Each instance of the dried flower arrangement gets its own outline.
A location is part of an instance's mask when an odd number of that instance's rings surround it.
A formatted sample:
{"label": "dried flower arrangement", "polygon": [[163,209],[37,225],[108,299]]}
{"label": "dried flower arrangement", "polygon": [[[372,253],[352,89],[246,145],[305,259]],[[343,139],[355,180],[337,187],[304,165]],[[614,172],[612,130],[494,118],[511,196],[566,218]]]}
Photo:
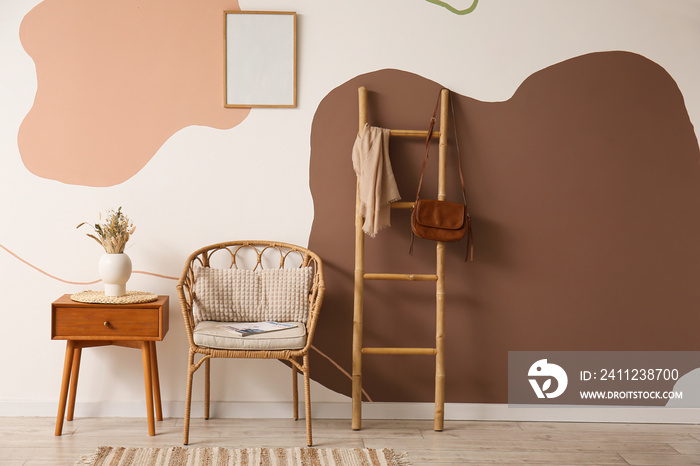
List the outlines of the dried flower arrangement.
{"label": "dried flower arrangement", "polygon": [[[96,235],[89,233],[86,234],[97,241],[105,250],[109,254],[118,254],[124,252],[125,246],[129,239],[130,235],[134,233],[135,228],[127,216],[122,213],[121,206],[115,211],[111,209],[108,213],[106,223],[92,225],[86,222],[82,223],[75,228],[79,228],[84,225],[88,225],[93,228]],[[98,219],[101,220],[101,214]]]}

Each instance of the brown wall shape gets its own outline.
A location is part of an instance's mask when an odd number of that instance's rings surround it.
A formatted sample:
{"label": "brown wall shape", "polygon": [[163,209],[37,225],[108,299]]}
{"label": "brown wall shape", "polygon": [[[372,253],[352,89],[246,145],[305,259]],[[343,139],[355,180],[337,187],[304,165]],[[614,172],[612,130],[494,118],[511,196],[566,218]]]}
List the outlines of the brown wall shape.
{"label": "brown wall shape", "polygon": [[[460,144],[475,239],[475,262],[464,264],[465,243],[448,245],[446,295],[446,401],[451,402],[507,402],[507,351],[530,350],[697,350],[697,333],[700,328],[700,175],[698,143],[677,84],[662,67],[641,56],[624,51],[588,54],[556,64],[528,77],[509,101],[489,103],[453,94]],[[381,70],[356,77],[335,89],[320,103],[312,126],[310,180],[316,213],[309,244],[323,258],[328,289],[314,345],[350,373],[353,305],[355,175],[351,163],[351,149],[358,129],[357,88],[365,85],[369,91],[369,120],[371,125],[400,129],[425,129],[441,86],[420,76],[397,70]],[[364,346],[432,346],[434,342],[434,284],[381,282],[366,282]],[[373,401],[433,401],[434,358],[427,356],[369,356],[364,356],[364,388]],[[418,238],[413,258],[408,255],[410,229],[407,211],[393,211],[391,227],[366,240],[366,271],[428,273],[434,270],[434,244]],[[391,158],[403,200],[414,199],[421,162],[423,141],[394,138],[390,144]],[[314,378],[331,389],[350,395],[351,381],[326,360],[315,355]],[[451,199],[459,199],[453,142],[449,144],[448,175]],[[435,171],[427,174],[424,196],[435,196]],[[437,150],[435,145],[429,165],[435,167]]]}

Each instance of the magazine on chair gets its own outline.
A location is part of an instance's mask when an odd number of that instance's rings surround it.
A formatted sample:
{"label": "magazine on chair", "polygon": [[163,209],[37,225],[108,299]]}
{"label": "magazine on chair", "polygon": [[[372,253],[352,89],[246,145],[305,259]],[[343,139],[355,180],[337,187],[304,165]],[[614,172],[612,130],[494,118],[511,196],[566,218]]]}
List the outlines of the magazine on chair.
{"label": "magazine on chair", "polygon": [[223,327],[239,334],[242,336],[247,336],[264,333],[282,330],[295,327],[294,324],[283,323],[272,321],[267,322],[245,323],[226,323]]}

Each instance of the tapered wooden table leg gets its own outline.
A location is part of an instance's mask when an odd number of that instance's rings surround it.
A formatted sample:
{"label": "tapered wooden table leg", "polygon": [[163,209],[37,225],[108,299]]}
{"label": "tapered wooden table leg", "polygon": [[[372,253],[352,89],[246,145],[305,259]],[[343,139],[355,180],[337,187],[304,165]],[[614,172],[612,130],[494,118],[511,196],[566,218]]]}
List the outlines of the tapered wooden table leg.
{"label": "tapered wooden table leg", "polygon": [[56,437],[62,435],[62,428],[66,407],[66,403],[68,395],[68,391],[70,383],[72,366],[73,365],[74,349],[75,345],[74,341],[68,340],[66,344],[66,349],[62,381],[57,418],[55,433]]}
{"label": "tapered wooden table leg", "polygon": [[149,341],[150,348],[150,352],[151,366],[153,389],[155,409],[156,420],[161,421],[163,420],[162,411],[161,394],[159,380],[159,373],[157,359],[156,346],[154,341]]}
{"label": "tapered wooden table leg", "polygon": [[155,430],[154,411],[153,402],[153,392],[151,360],[150,343],[144,340],[141,344],[145,388],[145,398],[147,411],[148,427],[149,436],[155,436]]}
{"label": "tapered wooden table leg", "polygon": [[71,373],[71,380],[66,419],[69,421],[72,421],[74,417],[74,412],[77,389],[78,380],[81,357],[81,348],[77,346],[74,350],[74,354]]}

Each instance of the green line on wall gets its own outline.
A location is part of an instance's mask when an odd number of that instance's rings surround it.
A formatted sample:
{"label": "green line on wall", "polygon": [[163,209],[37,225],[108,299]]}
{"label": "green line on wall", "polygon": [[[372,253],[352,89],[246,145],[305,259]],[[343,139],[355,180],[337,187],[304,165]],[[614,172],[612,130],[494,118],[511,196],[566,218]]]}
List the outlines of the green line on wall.
{"label": "green line on wall", "polygon": [[445,2],[438,0],[425,0],[431,3],[441,6],[458,15],[464,15],[473,12],[477,5],[479,0],[474,0],[472,5],[468,8],[461,10],[455,8]]}

